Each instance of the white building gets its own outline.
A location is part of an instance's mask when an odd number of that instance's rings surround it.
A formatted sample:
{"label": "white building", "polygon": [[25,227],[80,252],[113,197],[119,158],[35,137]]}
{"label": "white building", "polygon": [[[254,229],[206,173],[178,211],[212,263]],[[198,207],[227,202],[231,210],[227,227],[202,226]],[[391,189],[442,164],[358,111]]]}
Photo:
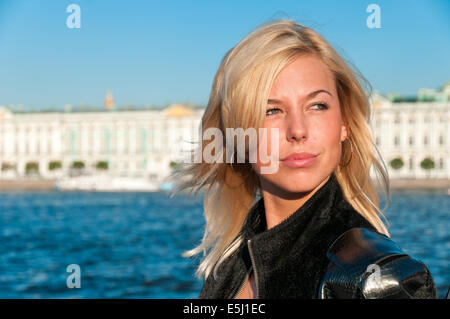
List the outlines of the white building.
{"label": "white building", "polygon": [[[183,143],[197,141],[201,119],[204,109],[196,109],[177,104],[161,110],[120,111],[108,110],[93,112],[13,113],[4,107],[0,107],[0,178],[19,178],[31,174],[33,167],[42,178],[57,178],[69,175],[73,171],[80,173],[79,169],[72,169],[77,165],[85,166],[81,170],[86,174],[93,174],[101,171],[113,176],[144,176],[160,181],[170,173],[170,161],[180,161],[179,152]],[[394,103],[378,94],[374,94],[371,99],[373,112],[371,125],[374,138],[388,169],[391,178],[450,178],[450,158],[449,153],[450,131],[449,127],[450,111],[450,101],[441,102]],[[430,158],[434,163],[434,169],[426,170],[420,166],[424,158]],[[404,163],[400,169],[394,169],[390,163],[395,159]],[[108,170],[99,170],[98,166],[106,166]]]}
{"label": "white building", "polygon": [[[102,171],[114,176],[145,176],[159,181],[170,172],[170,163],[179,154],[180,144],[184,141],[193,141],[197,136],[203,110],[186,107],[182,105],[173,105],[163,110],[117,111],[108,110],[96,112],[13,113],[4,107],[0,107],[0,178],[16,178],[28,175],[33,168],[37,169],[37,173],[44,178],[56,178],[65,176],[74,171],[90,174]],[[74,169],[74,161],[85,168]],[[96,167],[106,164],[109,169],[101,170]],[[60,168],[49,170],[59,166]]]}
{"label": "white building", "polygon": [[[426,102],[394,103],[378,94],[373,94],[372,99],[372,108],[371,125],[374,138],[377,146],[389,170],[390,178],[409,178],[418,179],[428,177],[450,179],[450,156],[449,152],[450,132],[449,124],[450,116],[450,101],[444,102]],[[421,167],[421,162],[428,157],[434,162],[434,169],[426,170]],[[390,165],[393,159],[401,159],[404,165],[400,169],[395,169]]]}

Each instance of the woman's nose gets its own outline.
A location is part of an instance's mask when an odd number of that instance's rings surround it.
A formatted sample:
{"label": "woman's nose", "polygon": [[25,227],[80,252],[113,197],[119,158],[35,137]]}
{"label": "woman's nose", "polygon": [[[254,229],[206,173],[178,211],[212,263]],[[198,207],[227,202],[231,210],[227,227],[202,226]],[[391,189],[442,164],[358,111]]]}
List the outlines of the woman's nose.
{"label": "woman's nose", "polygon": [[287,121],[287,128],[286,132],[287,136],[286,137],[288,141],[299,141],[307,137],[307,129],[305,121],[302,116],[301,116],[295,115],[297,116],[291,116]]}

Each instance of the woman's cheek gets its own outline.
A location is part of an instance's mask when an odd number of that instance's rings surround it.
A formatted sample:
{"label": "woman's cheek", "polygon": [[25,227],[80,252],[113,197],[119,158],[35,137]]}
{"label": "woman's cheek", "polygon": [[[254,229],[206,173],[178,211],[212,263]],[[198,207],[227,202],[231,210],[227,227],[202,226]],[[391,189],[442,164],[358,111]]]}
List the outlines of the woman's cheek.
{"label": "woman's cheek", "polygon": [[253,158],[256,158],[256,162],[252,162],[253,169],[260,173],[261,171],[261,167],[267,167],[273,165],[278,165],[279,160],[282,153],[282,149],[283,138],[280,133],[280,129],[276,127],[266,127],[260,131],[258,146]]}

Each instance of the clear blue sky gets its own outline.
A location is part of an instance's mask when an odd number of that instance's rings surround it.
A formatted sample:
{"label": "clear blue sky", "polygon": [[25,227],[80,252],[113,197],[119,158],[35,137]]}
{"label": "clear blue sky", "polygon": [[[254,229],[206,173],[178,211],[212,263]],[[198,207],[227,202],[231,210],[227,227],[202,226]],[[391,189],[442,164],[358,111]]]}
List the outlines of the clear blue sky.
{"label": "clear blue sky", "polygon": [[[380,1],[304,1],[300,0],[288,1],[231,1],[198,0],[184,1],[40,0],[0,0],[0,105],[23,104],[30,108],[61,107],[66,104],[76,105],[102,106],[106,91],[111,89],[117,105],[157,105],[180,102],[206,104],[215,72],[225,52],[256,27],[272,18],[289,18],[313,28],[325,37],[344,57],[354,63],[376,90],[383,93],[396,92],[405,95],[414,95],[420,87],[437,88],[450,79],[450,0]],[[381,7],[381,29],[369,29],[366,25],[367,16],[366,7],[373,2]],[[72,2],[81,7],[81,29],[70,29],[66,27],[67,7]]]}

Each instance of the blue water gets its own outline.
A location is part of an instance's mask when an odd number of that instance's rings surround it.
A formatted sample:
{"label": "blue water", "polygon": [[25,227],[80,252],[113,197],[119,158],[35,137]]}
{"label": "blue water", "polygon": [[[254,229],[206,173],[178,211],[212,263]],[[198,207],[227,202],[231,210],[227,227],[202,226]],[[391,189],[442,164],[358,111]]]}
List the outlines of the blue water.
{"label": "blue water", "polygon": [[[204,224],[201,197],[194,200],[182,195],[170,199],[165,193],[70,193],[48,192],[26,193],[0,193],[0,298],[198,298],[202,283],[193,275],[199,259],[188,259],[181,257],[181,253],[197,245],[201,238]],[[449,228],[450,210],[450,197],[441,192],[409,191],[393,193],[386,215],[391,223],[390,231],[393,239],[408,253],[423,261],[429,268],[437,284],[439,297],[443,298],[450,281],[450,232]],[[67,288],[66,281],[70,273],[66,272],[66,267],[71,264],[78,264],[81,270],[81,288]]]}

